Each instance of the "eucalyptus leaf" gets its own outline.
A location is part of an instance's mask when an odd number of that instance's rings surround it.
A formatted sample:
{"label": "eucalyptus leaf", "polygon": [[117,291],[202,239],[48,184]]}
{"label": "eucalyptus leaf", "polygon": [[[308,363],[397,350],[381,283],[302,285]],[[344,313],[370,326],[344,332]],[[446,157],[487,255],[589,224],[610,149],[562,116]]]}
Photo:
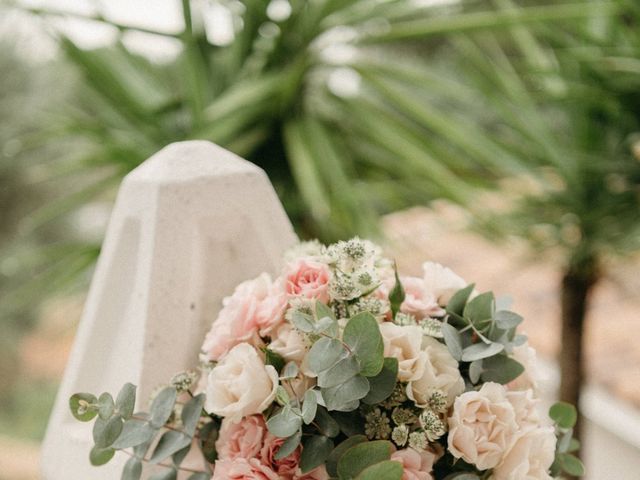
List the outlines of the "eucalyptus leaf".
{"label": "eucalyptus leaf", "polygon": [[312,390],[306,390],[303,400],[302,413],[302,417],[305,424],[310,424],[314,419],[316,415],[317,411],[317,398],[315,392]]}
{"label": "eucalyptus leaf", "polygon": [[201,417],[203,407],[206,397],[205,393],[201,393],[189,400],[184,406],[182,410],[181,417],[182,422],[185,433],[191,437],[193,437],[199,421]]}
{"label": "eucalyptus leaf", "polygon": [[301,416],[296,414],[291,407],[285,406],[267,421],[267,425],[269,432],[278,437],[283,438],[289,437],[298,431],[302,425],[303,422]]}
{"label": "eucalyptus leaf", "polygon": [[282,444],[274,456],[275,460],[279,460],[285,458],[294,452],[300,444],[302,436],[302,431],[299,431],[294,434],[286,439]]}
{"label": "eucalyptus leaf", "polygon": [[310,333],[314,332],[315,328],[315,323],[311,315],[301,312],[297,311],[292,314],[291,321],[296,328],[305,333]]}
{"label": "eucalyptus leaf", "polygon": [[319,321],[324,318],[328,318],[334,321],[336,320],[335,316],[332,309],[327,305],[316,299],[315,305],[315,309],[316,319]]}
{"label": "eucalyptus leaf", "polygon": [[397,381],[398,365],[398,359],[391,357],[384,359],[383,367],[379,374],[373,377],[368,377],[370,388],[368,394],[361,400],[368,405],[375,405],[385,400],[390,396],[394,389]]}
{"label": "eucalyptus leaf", "polygon": [[313,344],[307,355],[309,367],[313,373],[318,374],[328,369],[339,361],[345,352],[345,349],[340,341],[332,338],[322,337]]}
{"label": "eucalyptus leaf", "polygon": [[343,340],[355,354],[360,364],[360,371],[361,375],[368,377],[377,375],[382,368],[384,360],[383,351],[383,342],[378,323],[373,315],[368,312],[361,312],[350,319],[345,327],[343,334]]}
{"label": "eucalyptus leaf", "polygon": [[356,478],[356,480],[378,480],[382,479],[387,480],[401,480],[404,472],[403,466],[400,462],[388,460],[370,466],[364,469]]}
{"label": "eucalyptus leaf", "polygon": [[557,402],[550,407],[549,412],[549,417],[560,427],[564,429],[569,429],[574,427],[577,421],[578,414],[576,408],[572,405],[566,402]]}
{"label": "eucalyptus leaf", "polygon": [[338,477],[338,462],[347,450],[356,445],[367,441],[367,437],[364,435],[356,435],[348,438],[335,447],[327,459],[326,464],[326,470],[330,477]]}
{"label": "eucalyptus leaf", "polygon": [[333,416],[329,413],[325,407],[318,406],[315,419],[315,422],[319,428],[320,433],[325,436],[332,438],[337,436],[340,432],[341,428],[339,424]]}
{"label": "eucalyptus leaf", "polygon": [[172,467],[170,468],[166,468],[162,471],[155,474],[150,477],[149,480],[177,480],[177,469],[176,469]]}
{"label": "eucalyptus leaf", "polygon": [[464,309],[468,299],[475,288],[475,284],[471,284],[456,292],[451,298],[447,304],[446,311],[451,314],[455,314],[459,316],[463,314]]}
{"label": "eucalyptus leaf", "polygon": [[453,326],[447,323],[442,323],[442,331],[445,343],[449,350],[453,358],[458,361],[462,361],[462,352],[463,354],[462,343],[459,331]]}
{"label": "eucalyptus leaf", "polygon": [[103,392],[100,396],[98,400],[98,413],[101,419],[106,420],[110,418],[113,414],[115,409],[115,403],[112,397],[108,392]]}
{"label": "eucalyptus leaf", "polygon": [[585,469],[583,464],[578,458],[571,454],[560,454],[558,457],[562,470],[569,474],[573,476],[580,477],[585,474]]}
{"label": "eucalyptus leaf", "polygon": [[177,397],[177,390],[173,387],[166,387],[157,394],[152,403],[150,410],[151,417],[150,420],[151,425],[157,428],[162,427],[168,420],[173,412],[174,407]]}
{"label": "eucalyptus leaf", "polygon": [[215,448],[215,444],[219,436],[219,425],[214,421],[205,424],[199,432],[199,442],[200,448],[206,460],[210,463],[214,463],[217,458],[217,452]]}
{"label": "eucalyptus leaf", "polygon": [[282,385],[278,385],[277,389],[276,390],[276,395],[275,399],[278,404],[282,406],[288,405],[291,402],[290,397],[287,391]]}
{"label": "eucalyptus leaf", "polygon": [[360,372],[360,365],[357,359],[353,356],[349,356],[340,360],[330,368],[319,373],[317,380],[318,387],[327,388],[333,387],[344,383],[356,375]]}
{"label": "eucalyptus leaf", "polygon": [[140,480],[142,474],[142,470],[143,466],[139,458],[135,457],[131,457],[125,464],[122,471],[121,480]]}
{"label": "eucalyptus leaf", "polygon": [[91,450],[89,454],[90,462],[93,466],[99,466],[103,465],[107,463],[112,459],[115,454],[115,450],[112,448],[101,448],[95,445]]}
{"label": "eucalyptus leaf", "polygon": [[483,360],[477,360],[470,363],[469,368],[469,378],[473,384],[477,384],[483,371]]}
{"label": "eucalyptus leaf", "polygon": [[78,393],[71,396],[69,400],[69,406],[72,414],[78,421],[87,422],[93,419],[98,413],[98,409],[97,404],[98,400],[93,394],[85,393]]}
{"label": "eucalyptus leaf", "polygon": [[463,316],[468,319],[473,323],[477,325],[484,321],[492,319],[495,306],[495,300],[492,292],[487,292],[479,295],[470,300],[464,308],[463,312]]}
{"label": "eucalyptus leaf", "polygon": [[149,462],[153,464],[156,464],[164,460],[180,450],[191,444],[191,437],[181,432],[173,430],[164,432],[154,450]]}
{"label": "eucalyptus leaf", "polygon": [[130,383],[126,383],[121,389],[117,396],[115,404],[118,411],[121,416],[126,420],[130,418],[133,414],[135,406],[136,394],[136,386]]}
{"label": "eucalyptus leaf", "polygon": [[304,439],[302,453],[300,457],[300,461],[299,466],[303,474],[309,472],[324,463],[334,447],[333,441],[328,437],[321,435],[313,435]]}
{"label": "eucalyptus leaf", "polygon": [[463,349],[461,361],[470,362],[494,356],[504,350],[504,345],[497,343],[492,343],[488,344],[484,343],[477,343]]}
{"label": "eucalyptus leaf", "polygon": [[118,438],[123,429],[123,420],[118,416],[114,416],[106,420],[97,418],[93,428],[93,437],[96,447],[104,449],[111,446]]}
{"label": "eucalyptus leaf", "polygon": [[369,383],[367,379],[361,375],[357,375],[344,383],[327,389],[322,389],[322,393],[326,406],[329,411],[334,410],[342,410],[346,404],[350,405],[355,401],[362,399],[369,393]]}
{"label": "eucalyptus leaf", "polygon": [[143,444],[149,441],[157,431],[157,429],[151,426],[148,421],[130,418],[131,419],[125,421],[122,431],[117,440],[113,443],[113,447],[117,449],[123,449],[132,447]]}
{"label": "eucalyptus leaf", "polygon": [[363,434],[365,430],[364,425],[365,423],[363,418],[358,411],[351,411],[347,412],[333,411],[331,414],[331,418],[337,423],[341,432],[348,437]]}
{"label": "eucalyptus leaf", "polygon": [[493,317],[495,321],[497,326],[502,329],[507,330],[517,327],[523,321],[523,317],[513,312],[505,310],[499,310],[494,313]]}
{"label": "eucalyptus leaf", "polygon": [[179,467],[191,450],[191,442],[190,444],[184,447],[183,449],[179,450],[172,455],[172,460],[173,464],[177,467]]}
{"label": "eucalyptus leaf", "polygon": [[364,470],[368,467],[384,461],[389,460],[394,449],[391,443],[383,440],[359,443],[348,449],[342,456],[338,462],[338,474],[341,479],[355,478]]}
{"label": "eucalyptus leaf", "polygon": [[506,384],[514,380],[524,372],[524,368],[522,364],[511,358],[501,354],[487,358],[483,360],[483,371],[480,378],[485,382],[496,382],[502,384]]}

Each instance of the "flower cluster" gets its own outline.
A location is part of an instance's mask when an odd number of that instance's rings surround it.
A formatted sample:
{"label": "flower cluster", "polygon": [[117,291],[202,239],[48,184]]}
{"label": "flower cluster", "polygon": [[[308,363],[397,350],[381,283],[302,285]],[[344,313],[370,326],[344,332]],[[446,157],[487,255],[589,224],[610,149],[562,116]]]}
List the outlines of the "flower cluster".
{"label": "flower cluster", "polygon": [[[514,312],[498,308],[492,293],[480,293],[451,270],[433,262],[424,263],[422,277],[401,277],[376,244],[356,238],[325,247],[317,242],[302,243],[286,254],[284,270],[274,279],[266,273],[240,284],[224,302],[201,347],[202,375],[198,383],[192,373],[179,375],[154,399],[149,416],[135,421],[172,437],[163,443],[164,435],[150,458],[154,464],[173,454],[173,469],[194,471],[214,480],[241,479],[330,479],[433,480],[464,472],[464,478],[507,480],[551,479],[565,466],[580,466],[571,453],[571,418],[575,411],[568,405],[555,405],[550,419],[539,412],[536,396],[535,353],[516,330],[522,318]],[[152,436],[132,445],[115,437],[109,445],[95,443],[102,449],[134,447],[133,461],[144,461]],[[83,420],[104,408],[102,401],[80,393],[74,415]],[[191,444],[201,447],[205,463],[187,455]],[[96,422],[112,422],[110,418],[100,417]],[[133,421],[121,415],[121,423]]]}

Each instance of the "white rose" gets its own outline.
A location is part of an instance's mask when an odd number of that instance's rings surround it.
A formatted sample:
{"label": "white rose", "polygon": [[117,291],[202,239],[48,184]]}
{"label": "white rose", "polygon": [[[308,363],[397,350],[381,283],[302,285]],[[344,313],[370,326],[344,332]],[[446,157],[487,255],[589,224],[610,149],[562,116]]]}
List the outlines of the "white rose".
{"label": "white rose", "polygon": [[395,357],[398,361],[398,379],[403,382],[407,382],[419,379],[423,374],[428,359],[426,352],[422,351],[422,329],[418,326],[400,326],[390,322],[384,322],[380,324],[380,331],[383,338],[385,357]]}
{"label": "white rose", "polygon": [[232,348],[210,372],[206,389],[206,411],[229,419],[235,422],[246,416],[260,413],[266,409],[275,398],[278,381],[278,374],[273,366],[265,365],[255,348],[246,343],[241,343]]}
{"label": "white rose", "polygon": [[532,389],[537,392],[541,381],[544,380],[538,365],[536,351],[527,342],[522,345],[515,347],[513,350],[512,358],[522,364],[525,369],[521,375],[507,385],[510,390],[523,390]]}
{"label": "white rose", "polygon": [[501,464],[496,467],[491,478],[495,480],[551,480],[552,478],[549,474],[549,469],[554,460],[556,444],[556,439],[553,427],[540,427],[526,430],[521,434],[505,457]]}
{"label": "white rose", "polygon": [[533,426],[537,426],[541,424],[541,420],[538,410],[539,399],[536,398],[532,390],[526,390],[522,391],[508,391],[506,395],[508,400],[513,405],[516,420],[520,430],[522,430]]}
{"label": "white rose", "polygon": [[422,343],[422,349],[426,354],[422,375],[417,379],[410,382],[407,387],[407,394],[410,399],[415,402],[417,406],[422,407],[426,406],[429,399],[434,390],[440,390],[446,394],[449,406],[453,403],[454,399],[464,391],[464,381],[459,371],[458,363],[451,355],[447,347],[431,337],[421,335]]}
{"label": "white rose", "polygon": [[486,470],[496,467],[503,459],[513,444],[514,436],[518,430],[518,426],[513,406],[507,397],[507,393],[503,386],[489,381],[478,391],[472,391],[464,393],[455,400],[452,414],[448,421],[449,425],[448,448],[452,455],[474,465],[480,470]]}
{"label": "white rose", "polygon": [[283,357],[287,361],[293,361],[301,363],[305,356],[308,350],[308,345],[303,335],[288,322],[280,326],[277,330],[269,346],[269,349]]}
{"label": "white rose", "polygon": [[448,303],[452,296],[459,290],[467,286],[467,282],[448,268],[434,262],[425,262],[423,265],[423,276],[426,290],[435,296],[439,305],[444,306]]}

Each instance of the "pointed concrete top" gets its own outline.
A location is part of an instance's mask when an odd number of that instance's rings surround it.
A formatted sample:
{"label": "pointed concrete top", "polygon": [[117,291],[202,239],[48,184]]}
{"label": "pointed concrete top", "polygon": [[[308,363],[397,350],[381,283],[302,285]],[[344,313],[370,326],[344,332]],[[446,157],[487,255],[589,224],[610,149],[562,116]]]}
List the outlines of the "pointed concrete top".
{"label": "pointed concrete top", "polygon": [[265,174],[260,168],[236,155],[208,141],[197,140],[173,143],[160,150],[128,175],[126,180],[160,182],[169,181],[174,182],[192,180],[207,177],[242,173]]}

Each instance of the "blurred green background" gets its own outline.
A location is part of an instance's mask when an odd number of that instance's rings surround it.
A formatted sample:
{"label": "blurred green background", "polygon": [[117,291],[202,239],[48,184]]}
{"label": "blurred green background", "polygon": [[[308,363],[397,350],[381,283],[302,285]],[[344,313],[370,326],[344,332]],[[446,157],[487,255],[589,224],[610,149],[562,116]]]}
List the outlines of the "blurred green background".
{"label": "blurred green background", "polygon": [[562,311],[561,397],[576,403],[584,378],[583,325],[591,291],[609,274],[615,259],[635,257],[640,241],[640,6],[635,0],[531,1],[501,0],[182,0],[165,0],[153,8],[131,2],[30,2],[3,4],[0,25],[0,435],[37,441],[42,437],[62,366],[81,305],[115,193],[123,176],[168,142],[192,138],[209,139],[265,168],[300,236],[329,241],[358,234],[383,238],[379,216],[398,210],[444,200],[460,206],[472,220],[469,228],[495,242],[518,238],[535,258],[546,258],[557,268]]}

